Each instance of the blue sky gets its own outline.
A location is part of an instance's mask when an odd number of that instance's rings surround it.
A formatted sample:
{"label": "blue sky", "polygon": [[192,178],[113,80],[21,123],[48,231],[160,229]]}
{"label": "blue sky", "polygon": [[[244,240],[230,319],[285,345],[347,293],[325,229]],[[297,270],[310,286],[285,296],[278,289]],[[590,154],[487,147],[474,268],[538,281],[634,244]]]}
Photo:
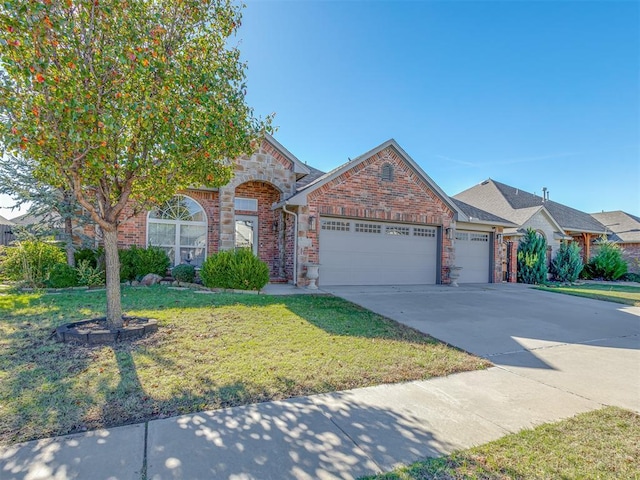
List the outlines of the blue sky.
{"label": "blue sky", "polygon": [[[588,212],[621,209],[640,216],[640,2],[538,1],[534,2],[382,1],[248,1],[237,40],[248,67],[248,101],[261,116],[275,111],[276,138],[303,162],[327,171],[393,137],[450,196],[490,178],[537,194],[547,186],[551,199]],[[17,215],[0,209],[0,214],[10,217]],[[0,197],[0,208],[9,203]]]}
{"label": "blue sky", "polygon": [[243,57],[248,63],[248,102],[262,115],[275,111],[276,138],[301,160],[327,171],[393,137],[450,196],[490,178],[539,194],[544,186],[549,189],[551,199],[590,212],[621,209],[640,215],[640,121],[640,2],[572,2],[344,1],[248,1],[239,35]]}

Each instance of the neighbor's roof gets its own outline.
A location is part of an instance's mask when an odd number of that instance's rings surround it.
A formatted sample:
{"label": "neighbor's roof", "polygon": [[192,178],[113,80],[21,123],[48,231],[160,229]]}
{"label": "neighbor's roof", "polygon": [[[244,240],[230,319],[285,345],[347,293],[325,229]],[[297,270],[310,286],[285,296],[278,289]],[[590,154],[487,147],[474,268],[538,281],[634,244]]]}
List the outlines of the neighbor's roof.
{"label": "neighbor's roof", "polygon": [[52,224],[53,223],[57,223],[62,224],[62,218],[58,212],[52,210],[46,213],[34,214],[28,212],[13,219],[13,222],[17,225],[26,227],[32,225],[46,223]]}
{"label": "neighbor's roof", "polygon": [[0,225],[5,225],[12,226],[16,224],[12,221],[0,216]]}
{"label": "neighbor's roof", "polygon": [[460,200],[454,198],[450,198],[468,218],[471,222],[495,224],[499,224],[510,227],[515,227],[516,224],[496,215],[468,204]]}
{"label": "neighbor's roof", "polygon": [[623,211],[611,211],[591,214],[591,216],[604,225],[608,232],[613,232],[610,236],[610,240],[622,243],[640,243],[640,218]]}
{"label": "neighbor's roof", "polygon": [[540,207],[544,207],[562,229],[570,231],[576,231],[592,233],[604,233],[605,229],[603,225],[590,215],[586,213],[551,200],[545,200],[539,196],[493,180],[489,179],[454,196],[455,198],[499,216],[520,225],[533,215]]}

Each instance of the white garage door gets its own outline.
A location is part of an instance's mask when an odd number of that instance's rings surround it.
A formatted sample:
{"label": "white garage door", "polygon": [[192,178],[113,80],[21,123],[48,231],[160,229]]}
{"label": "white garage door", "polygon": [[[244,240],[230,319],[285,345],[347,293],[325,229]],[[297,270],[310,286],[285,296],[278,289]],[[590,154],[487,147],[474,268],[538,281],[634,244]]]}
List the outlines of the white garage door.
{"label": "white garage door", "polygon": [[436,280],[437,256],[437,228],[433,227],[402,224],[394,224],[335,218],[321,218],[321,224],[319,241],[320,247],[320,285],[383,285],[406,284],[434,284]]}
{"label": "white garage door", "polygon": [[490,234],[486,232],[457,231],[455,245],[455,264],[462,267],[458,283],[489,283],[490,253]]}

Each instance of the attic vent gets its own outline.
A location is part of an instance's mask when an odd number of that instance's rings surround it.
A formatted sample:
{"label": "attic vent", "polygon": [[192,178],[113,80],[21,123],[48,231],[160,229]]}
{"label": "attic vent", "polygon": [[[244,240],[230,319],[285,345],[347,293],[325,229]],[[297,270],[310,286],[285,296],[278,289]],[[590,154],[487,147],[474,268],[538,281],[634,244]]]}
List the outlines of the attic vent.
{"label": "attic vent", "polygon": [[381,176],[381,180],[384,181],[393,181],[394,177],[394,173],[392,164],[386,163],[382,166]]}

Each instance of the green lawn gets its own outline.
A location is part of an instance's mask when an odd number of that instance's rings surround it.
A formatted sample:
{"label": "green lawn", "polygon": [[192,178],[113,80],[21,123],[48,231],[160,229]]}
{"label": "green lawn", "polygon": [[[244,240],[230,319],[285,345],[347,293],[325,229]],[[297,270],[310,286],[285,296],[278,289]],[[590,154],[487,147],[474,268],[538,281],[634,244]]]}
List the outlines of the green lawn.
{"label": "green lawn", "polygon": [[583,414],[557,423],[547,424],[504,437],[496,441],[442,458],[423,461],[387,474],[366,478],[381,480],[419,480],[436,479],[441,480],[474,479],[490,480],[521,479],[640,479],[640,416],[632,412],[613,407],[603,409]]}
{"label": "green lawn", "polygon": [[0,443],[7,443],[217,408],[385,383],[408,381],[487,367],[488,362],[442,344],[432,338],[345,301],[329,296],[303,296],[277,297],[260,295],[204,294],[189,290],[179,291],[163,287],[140,288],[124,287],[123,302],[126,313],[158,318],[160,331],[149,338],[117,345],[88,348],[57,343],[52,335],[56,326],[66,322],[104,315],[105,292],[84,291],[49,294],[24,294],[0,293]]}
{"label": "green lawn", "polygon": [[640,287],[615,284],[610,285],[600,284],[583,284],[585,285],[555,286],[540,286],[536,288],[541,290],[578,296],[620,303],[630,305],[640,306]]}

